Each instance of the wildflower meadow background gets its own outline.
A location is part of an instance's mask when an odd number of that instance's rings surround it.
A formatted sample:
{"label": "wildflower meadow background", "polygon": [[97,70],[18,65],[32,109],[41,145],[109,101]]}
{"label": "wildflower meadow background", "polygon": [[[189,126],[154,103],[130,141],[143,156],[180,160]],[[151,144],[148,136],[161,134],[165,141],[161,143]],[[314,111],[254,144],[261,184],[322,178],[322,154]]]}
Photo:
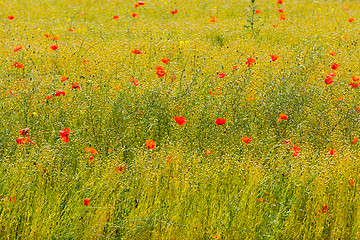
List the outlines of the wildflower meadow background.
{"label": "wildflower meadow background", "polygon": [[357,1],[323,0],[153,0],[139,1],[107,0],[1,0],[0,8],[0,239],[356,239],[360,238],[359,181],[360,73],[359,35],[360,5]]}

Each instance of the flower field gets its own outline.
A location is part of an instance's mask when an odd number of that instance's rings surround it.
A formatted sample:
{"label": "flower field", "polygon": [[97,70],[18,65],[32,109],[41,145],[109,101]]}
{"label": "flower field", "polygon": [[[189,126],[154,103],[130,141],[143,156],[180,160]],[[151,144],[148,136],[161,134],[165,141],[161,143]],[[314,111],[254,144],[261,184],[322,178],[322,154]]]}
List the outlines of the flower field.
{"label": "flower field", "polygon": [[145,1],[103,0],[28,0],[2,0],[0,4],[0,215],[0,239],[356,239],[360,238],[359,182],[360,178],[360,47],[360,5],[357,1],[325,0],[149,0]]}

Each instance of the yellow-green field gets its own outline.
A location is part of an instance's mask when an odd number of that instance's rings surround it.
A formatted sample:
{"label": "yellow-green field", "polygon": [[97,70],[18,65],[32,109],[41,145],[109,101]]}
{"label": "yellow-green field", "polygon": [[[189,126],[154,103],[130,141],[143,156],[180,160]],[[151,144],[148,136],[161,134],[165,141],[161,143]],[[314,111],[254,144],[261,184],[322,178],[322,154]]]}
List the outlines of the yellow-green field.
{"label": "yellow-green field", "polygon": [[359,129],[360,125],[360,5],[358,1],[323,0],[254,0],[147,0],[143,2],[114,0],[1,0],[0,8],[0,239],[360,239],[359,183],[360,179]]}

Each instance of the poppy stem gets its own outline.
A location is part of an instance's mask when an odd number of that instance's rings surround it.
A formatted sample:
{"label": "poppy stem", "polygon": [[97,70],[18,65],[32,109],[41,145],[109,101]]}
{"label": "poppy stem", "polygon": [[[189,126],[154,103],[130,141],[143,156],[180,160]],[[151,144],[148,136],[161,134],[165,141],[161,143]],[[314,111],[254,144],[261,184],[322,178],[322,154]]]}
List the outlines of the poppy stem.
{"label": "poppy stem", "polygon": [[327,137],[331,134],[333,130],[335,130],[336,127],[346,118],[347,118],[350,113],[352,109],[349,109],[347,113],[336,123],[335,124],[330,130],[328,134],[325,136]]}
{"label": "poppy stem", "polygon": [[[91,113],[93,112],[92,109],[90,109],[89,114],[90,114],[91,126],[94,137],[96,144],[98,144],[99,143],[97,137],[96,133],[95,132],[95,127],[93,115]],[[91,103],[90,106],[92,107],[93,105],[92,98],[90,98]]]}

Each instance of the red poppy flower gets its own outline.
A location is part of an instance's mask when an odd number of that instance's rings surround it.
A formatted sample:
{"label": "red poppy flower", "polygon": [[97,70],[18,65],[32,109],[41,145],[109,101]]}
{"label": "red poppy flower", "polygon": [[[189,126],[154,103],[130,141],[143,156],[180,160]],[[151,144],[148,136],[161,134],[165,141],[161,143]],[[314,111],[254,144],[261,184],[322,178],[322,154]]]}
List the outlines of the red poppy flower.
{"label": "red poppy flower", "polygon": [[214,16],[211,17],[213,18],[209,21],[212,22],[216,22],[216,17]]}
{"label": "red poppy flower", "polygon": [[70,28],[68,30],[71,32],[75,31],[74,30]]}
{"label": "red poppy flower", "polygon": [[282,113],[279,114],[281,115],[279,115],[281,119],[286,120],[288,119],[288,116]]}
{"label": "red poppy flower", "polygon": [[326,77],[324,82],[328,85],[333,83],[333,79],[330,77],[328,76]]}
{"label": "red poppy flower", "polygon": [[163,67],[159,66],[158,66],[154,69],[156,69],[156,73],[160,78],[164,76],[166,73]]}
{"label": "red poppy flower", "polygon": [[177,11],[179,10],[175,10],[171,11],[171,15],[172,13],[173,15],[179,12]]}
{"label": "red poppy flower", "polygon": [[336,54],[333,50],[331,53],[330,51],[330,55],[333,56]]}
{"label": "red poppy flower", "polygon": [[326,204],[322,209],[322,213],[326,213],[324,212],[328,211],[328,206]]}
{"label": "red poppy flower", "polygon": [[356,138],[355,136],[352,142],[352,144],[355,144],[358,140],[357,136]]}
{"label": "red poppy flower", "polygon": [[280,20],[286,20],[286,16],[283,14],[280,15]]}
{"label": "red poppy flower", "polygon": [[336,77],[336,73],[330,71],[328,75],[327,76],[327,77],[334,78]]}
{"label": "red poppy flower", "polygon": [[94,148],[86,148],[85,150],[86,152],[94,155],[97,154],[97,150]]}
{"label": "red poppy flower", "polygon": [[226,120],[221,118],[217,118],[219,119],[216,119],[215,123],[217,124],[215,125],[222,125],[226,123]]}
{"label": "red poppy flower", "polygon": [[254,11],[258,14],[259,14],[263,11],[259,10]]}
{"label": "red poppy flower", "polygon": [[7,92],[11,95],[12,95],[16,96],[17,94],[15,91],[11,90],[10,90]]}
{"label": "red poppy flower", "polygon": [[7,18],[10,20],[12,20],[16,17],[12,16],[9,16]]}
{"label": "red poppy flower", "polygon": [[235,65],[234,67],[233,65],[232,71],[233,71],[237,69],[239,69],[239,67]]}
{"label": "red poppy flower", "polygon": [[360,83],[354,82],[353,82],[349,84],[350,87],[355,88],[360,86]]}
{"label": "red poppy flower", "polygon": [[17,138],[16,141],[18,145],[22,145],[26,143],[28,143],[28,139],[27,139],[23,137],[19,138]]}
{"label": "red poppy flower", "polygon": [[65,92],[61,90],[57,90],[54,95],[55,96],[61,96],[61,95],[65,96]]}
{"label": "red poppy flower", "polygon": [[20,136],[21,134],[24,138],[25,137],[29,134],[30,130],[30,128],[26,128],[21,130],[20,131]]}
{"label": "red poppy flower", "polygon": [[223,78],[227,75],[223,72],[220,72],[217,77],[218,78]]}
{"label": "red poppy flower", "polygon": [[280,56],[274,55],[269,56],[271,57],[272,61],[276,61],[279,57]]}
{"label": "red poppy flower", "polygon": [[134,17],[135,19],[138,15],[138,13],[134,12],[132,14],[133,19]]}
{"label": "red poppy flower", "polygon": [[28,138],[22,137],[23,138],[19,138],[16,140],[19,145],[26,144],[30,143],[35,145],[37,143],[33,142],[33,138],[32,137]]}
{"label": "red poppy flower", "polygon": [[83,12],[80,12],[80,15],[85,15],[85,12],[81,11]]}
{"label": "red poppy flower", "polygon": [[78,86],[78,82],[74,82],[72,86],[73,89],[77,89],[80,90],[81,89],[79,85]]}
{"label": "red poppy flower", "polygon": [[360,80],[360,78],[356,77],[357,76],[352,76],[352,80],[355,82]]}
{"label": "red poppy flower", "polygon": [[242,140],[244,142],[247,144],[251,142],[251,137],[243,137]]}
{"label": "red poppy flower", "polygon": [[51,35],[46,33],[45,36],[47,38],[51,37]]}
{"label": "red poppy flower", "polygon": [[351,24],[354,20],[354,18],[349,18],[348,22],[349,21]]}
{"label": "red poppy flower", "polygon": [[64,128],[66,129],[61,130],[59,133],[61,137],[61,140],[64,142],[68,143],[69,141],[69,135],[71,131],[69,128]]}
{"label": "red poppy flower", "polygon": [[177,123],[181,126],[184,126],[187,121],[185,121],[185,117],[175,116],[174,118]]}
{"label": "red poppy flower", "polygon": [[120,174],[122,172],[125,170],[125,166],[121,166],[117,168],[116,167],[115,172]]}
{"label": "red poppy flower", "polygon": [[51,95],[47,95],[49,96],[45,96],[45,100],[49,100],[54,96]]}
{"label": "red poppy flower", "polygon": [[277,11],[282,13],[286,11],[283,9],[278,9]]}
{"label": "red poppy flower", "polygon": [[276,25],[271,25],[275,28],[279,26]]}
{"label": "red poppy flower", "polygon": [[136,86],[140,85],[138,84],[140,83],[136,80],[133,80],[132,83]]}
{"label": "red poppy flower", "polygon": [[145,4],[145,2],[141,1],[139,1],[136,3],[140,6],[146,5]]}
{"label": "red poppy flower", "polygon": [[336,151],[333,149],[332,148],[329,152],[330,155],[333,156],[336,154]]}
{"label": "red poppy flower", "polygon": [[154,149],[156,146],[155,140],[154,142],[152,139],[147,139],[149,140],[145,140],[146,147],[149,149]]}
{"label": "red poppy flower", "polygon": [[290,150],[298,152],[301,150],[298,145],[293,145],[292,149],[291,147]]}
{"label": "red poppy flower", "polygon": [[22,46],[16,46],[13,50],[13,52],[16,52],[22,49]]}
{"label": "red poppy flower", "polygon": [[161,59],[162,62],[166,64],[169,62],[169,59]]}
{"label": "red poppy flower", "polygon": [[[301,155],[302,154],[298,151],[293,151],[293,158],[295,158]],[[300,150],[300,149],[299,148],[299,150]]]}
{"label": "red poppy flower", "polygon": [[300,150],[301,152],[301,150],[298,145],[292,145],[294,146],[289,149],[292,151],[293,151],[293,158],[295,158],[301,155]]}
{"label": "red poppy flower", "polygon": [[58,40],[59,38],[59,36],[55,36],[50,39],[52,40]]}
{"label": "red poppy flower", "polygon": [[282,4],[285,3],[281,0],[278,0],[277,3],[278,4]]}
{"label": "red poppy flower", "polygon": [[255,64],[256,60],[252,58],[247,58],[246,64],[248,65],[249,68],[254,62]]}
{"label": "red poppy flower", "polygon": [[338,102],[340,102],[344,100],[344,98],[340,97],[338,98],[334,98],[333,101]]}
{"label": "red poppy flower", "polygon": [[349,183],[349,185],[353,186],[354,180],[355,179],[350,179],[348,183]]}
{"label": "red poppy flower", "polygon": [[88,60],[84,60],[83,59],[82,64],[86,64],[90,62]]}
{"label": "red poppy flower", "polygon": [[360,113],[360,108],[358,107],[355,108],[358,113]]}
{"label": "red poppy flower", "polygon": [[90,199],[89,198],[85,198],[84,201],[84,205],[86,205],[86,206],[90,205]]}
{"label": "red poppy flower", "polygon": [[331,66],[331,67],[333,70],[337,70],[339,68],[339,64],[333,63]]}
{"label": "red poppy flower", "polygon": [[61,80],[63,82],[64,82],[69,78],[67,77],[62,77]]}
{"label": "red poppy flower", "polygon": [[207,156],[213,153],[213,151],[209,149],[205,152],[206,157]]}
{"label": "red poppy flower", "polygon": [[143,53],[139,50],[137,49],[135,49],[131,52],[134,54],[140,54]]}
{"label": "red poppy flower", "polygon": [[14,65],[16,68],[20,68],[23,69],[24,67],[25,66],[21,63],[17,62],[15,62]]}
{"label": "red poppy flower", "polygon": [[53,50],[57,50],[58,48],[58,46],[57,45],[53,45],[49,47]]}
{"label": "red poppy flower", "polygon": [[113,16],[113,19],[119,19],[119,16]]}
{"label": "red poppy flower", "polygon": [[257,199],[257,203],[259,203],[263,202],[263,199]]}

